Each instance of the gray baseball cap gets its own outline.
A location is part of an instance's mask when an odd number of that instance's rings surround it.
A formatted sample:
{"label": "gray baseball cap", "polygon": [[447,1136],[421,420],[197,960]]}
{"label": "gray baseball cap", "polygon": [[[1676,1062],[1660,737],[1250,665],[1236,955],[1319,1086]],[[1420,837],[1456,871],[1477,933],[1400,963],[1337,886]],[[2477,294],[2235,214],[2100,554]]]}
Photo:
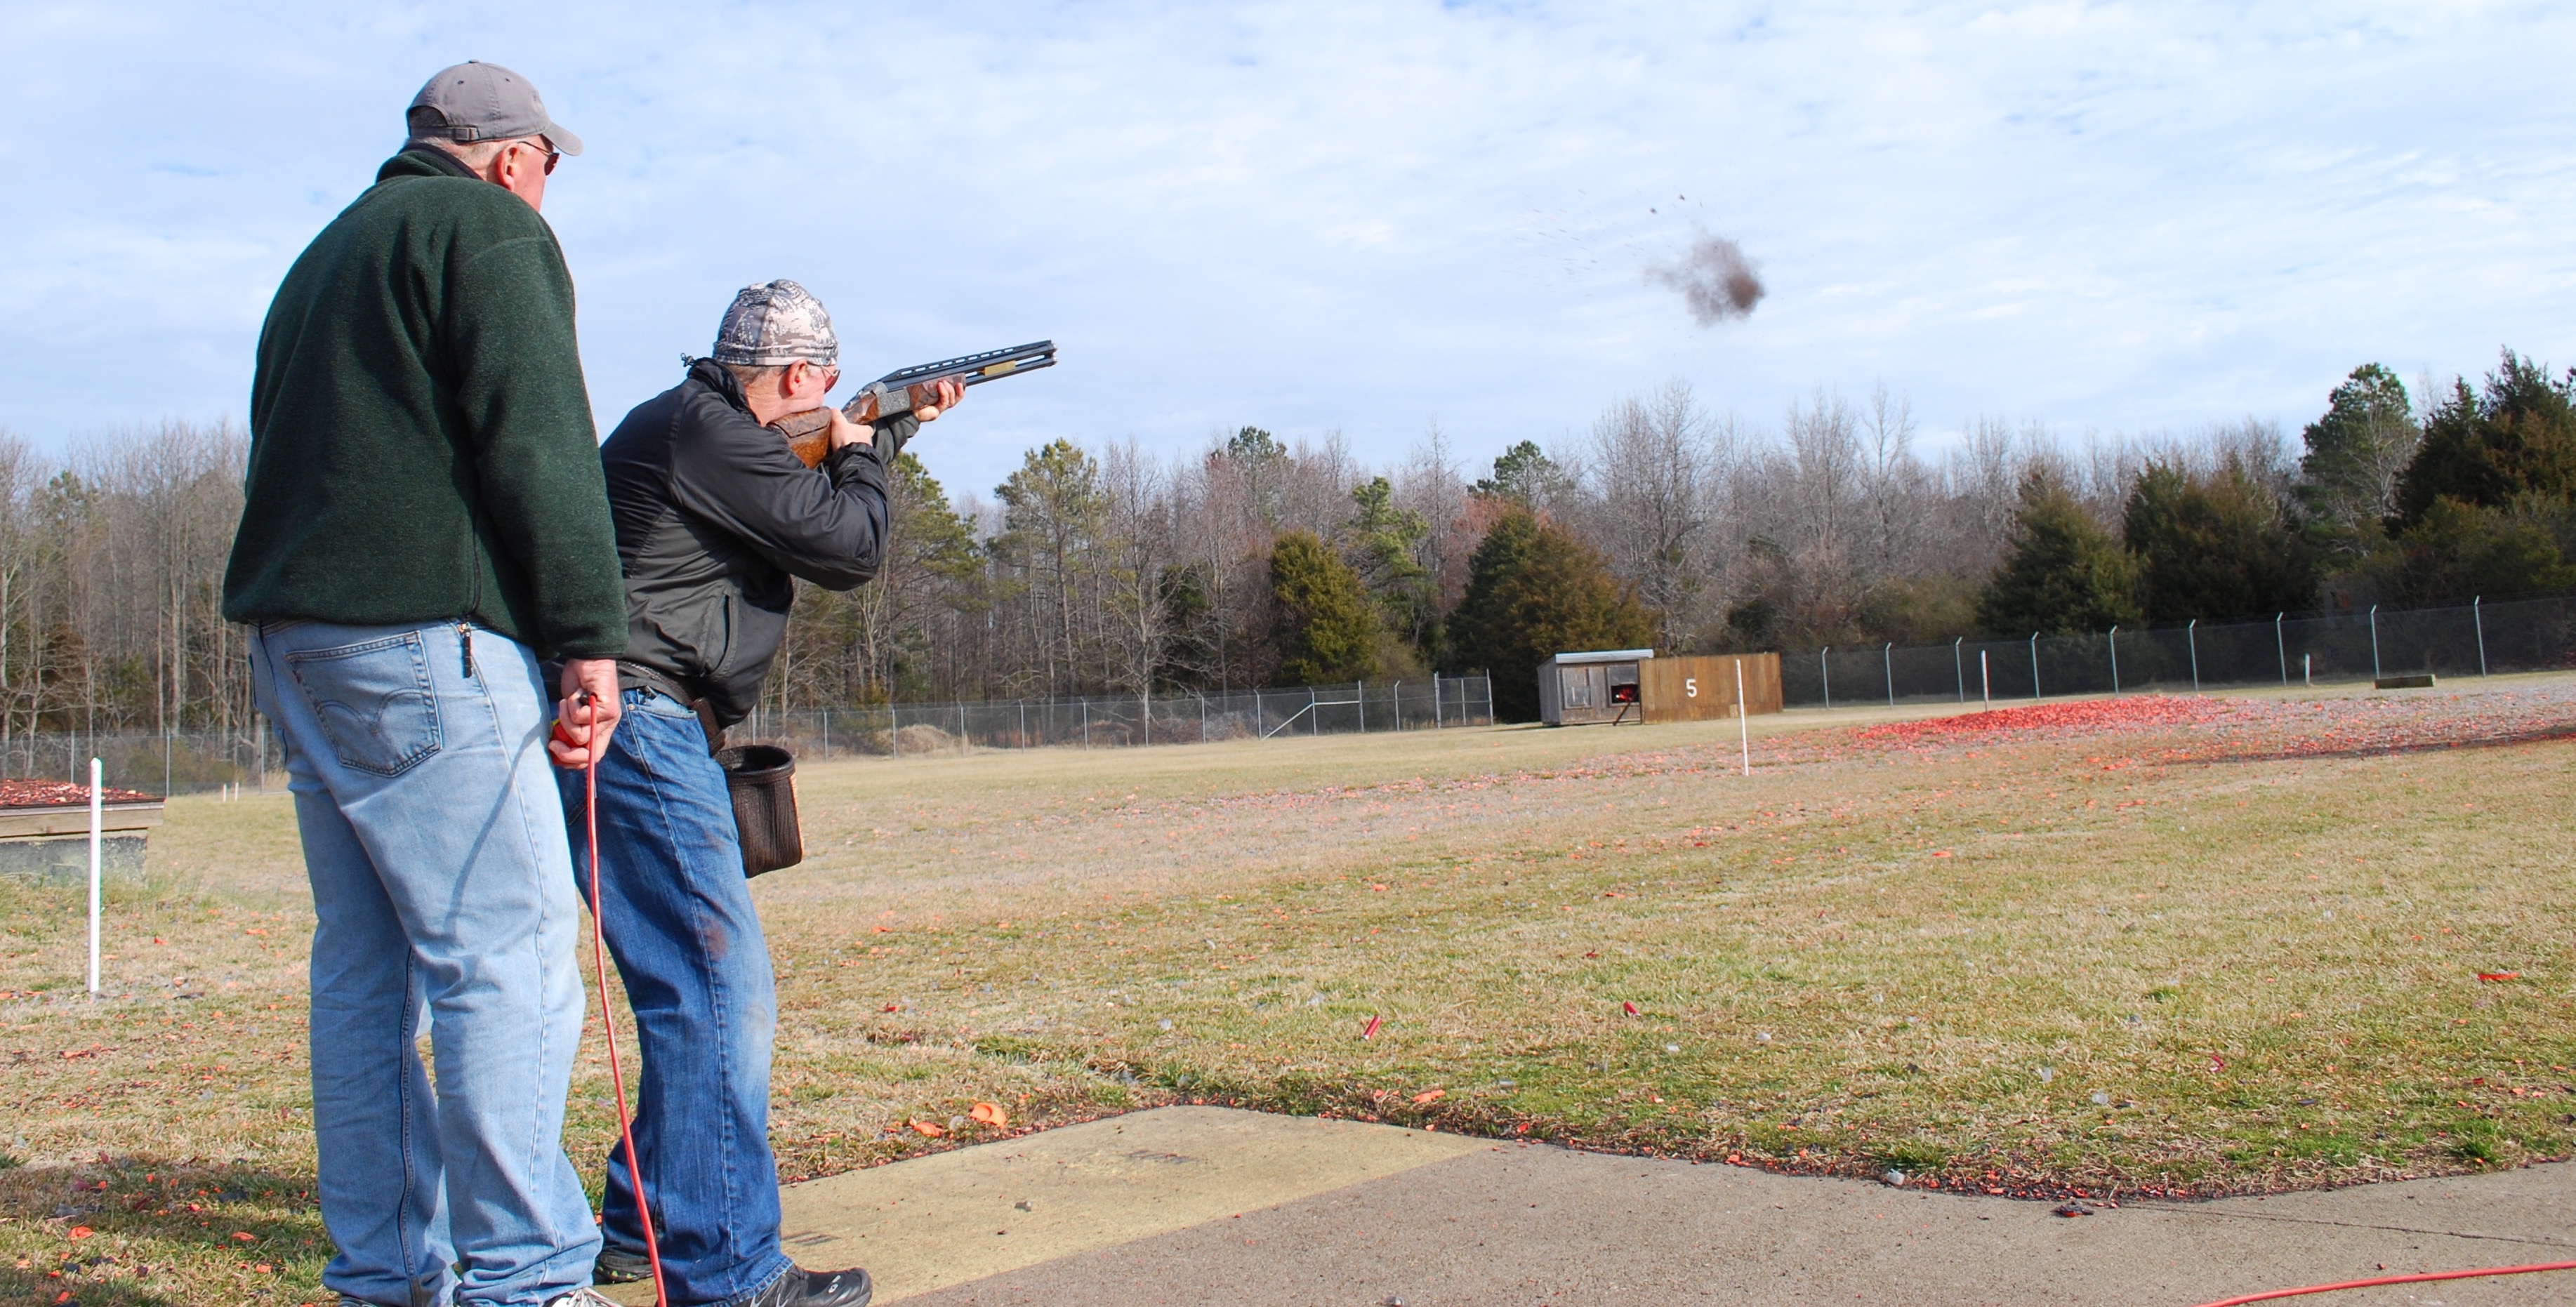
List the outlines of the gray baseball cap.
{"label": "gray baseball cap", "polygon": [[742,288],[724,314],[711,356],[716,362],[745,366],[780,366],[800,360],[830,365],[838,363],[838,339],[823,303],[795,281],[781,279]]}
{"label": "gray baseball cap", "polygon": [[562,154],[577,156],[583,152],[579,138],[551,120],[536,88],[522,76],[498,65],[470,61],[441,70],[424,84],[406,112],[407,125],[412,139],[444,138],[459,143],[542,136]]}

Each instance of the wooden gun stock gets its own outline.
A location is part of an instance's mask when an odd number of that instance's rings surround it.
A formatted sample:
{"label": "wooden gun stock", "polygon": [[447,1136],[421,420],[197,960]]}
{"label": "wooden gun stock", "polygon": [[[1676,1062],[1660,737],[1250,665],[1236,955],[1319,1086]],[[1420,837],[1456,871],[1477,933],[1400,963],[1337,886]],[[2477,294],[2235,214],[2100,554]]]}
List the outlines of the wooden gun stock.
{"label": "wooden gun stock", "polygon": [[819,408],[781,416],[768,425],[784,437],[791,452],[808,468],[817,467],[830,450],[828,409]]}

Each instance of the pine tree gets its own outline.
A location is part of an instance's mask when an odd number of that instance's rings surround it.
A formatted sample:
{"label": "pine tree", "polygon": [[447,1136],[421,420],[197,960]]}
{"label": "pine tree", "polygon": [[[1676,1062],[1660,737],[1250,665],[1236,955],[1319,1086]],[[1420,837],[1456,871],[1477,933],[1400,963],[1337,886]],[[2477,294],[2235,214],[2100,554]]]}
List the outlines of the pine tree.
{"label": "pine tree", "polygon": [[1274,646],[1279,658],[1273,684],[1288,686],[1359,680],[1376,674],[1388,635],[1356,572],[1311,532],[1301,529],[1283,534],[1274,545],[1270,568],[1274,606]]}
{"label": "pine tree", "polygon": [[1416,555],[1420,545],[1430,532],[1430,524],[1421,512],[1394,506],[1390,479],[1380,475],[1351,490],[1356,512],[1350,523],[1346,551],[1366,590],[1380,609],[1388,628],[1402,638],[1416,656],[1415,673],[1436,656],[1438,625],[1436,581]]}
{"label": "pine tree", "polygon": [[2061,485],[2041,473],[2024,479],[2012,553],[1990,579],[1977,607],[1983,629],[1996,634],[2099,632],[2117,624],[2137,622],[2139,616],[2134,596],[2135,568],[2128,555]]}
{"label": "pine tree", "polygon": [[2395,511],[2397,482],[2419,447],[2423,432],[2413,416],[2411,398],[2395,374],[2373,362],[2357,368],[2330,394],[2328,412],[2304,428],[2298,497],[2305,516],[2305,533],[2316,550],[2353,558],[2364,554],[2385,538],[2385,520]]}
{"label": "pine tree", "polygon": [[2277,501],[2238,463],[2230,462],[2214,474],[2191,476],[2174,464],[2159,462],[2146,466],[2125,507],[2123,538],[2137,566],[2139,607],[2146,621],[2172,623],[2241,617],[2306,608],[2315,600],[2315,577],[2306,542],[2290,528]]}
{"label": "pine tree", "polygon": [[2397,527],[2412,527],[2422,520],[2437,499],[2449,498],[2474,507],[2501,508],[2528,494],[2563,502],[2576,492],[2576,371],[2554,380],[2543,366],[2507,350],[2497,371],[2488,375],[2481,391],[2474,394],[2464,380],[2455,382],[2453,393],[2430,417],[2418,452],[2400,479],[2396,494]]}
{"label": "pine tree", "polygon": [[1466,591],[1448,626],[1451,664],[1461,670],[1481,669],[1491,674],[1494,709],[1499,720],[1533,720],[1538,716],[1537,668],[1557,653],[1645,646],[1654,639],[1655,620],[1611,574],[1604,556],[1564,527],[1542,520],[1524,508],[1513,507],[1496,520],[1472,556]]}

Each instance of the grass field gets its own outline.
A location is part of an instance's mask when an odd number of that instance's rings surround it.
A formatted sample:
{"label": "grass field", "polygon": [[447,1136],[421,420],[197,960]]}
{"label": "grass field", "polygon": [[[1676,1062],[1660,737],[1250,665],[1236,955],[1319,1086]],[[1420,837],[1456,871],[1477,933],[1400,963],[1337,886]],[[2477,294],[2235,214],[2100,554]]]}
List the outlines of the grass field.
{"label": "grass field", "polygon": [[[2576,680],[2537,677],[2436,692],[2053,703],[1981,717],[1802,713],[1755,723],[1753,776],[1737,776],[1733,724],[1563,731],[1496,729],[1088,753],[1055,751],[809,765],[801,776],[810,861],[755,884],[781,977],[774,1130],[788,1176],[816,1176],[995,1133],[966,1112],[997,1103],[1015,1132],[1148,1103],[1198,1099],[1727,1161],[2016,1194],[2211,1194],[2468,1170],[2566,1156],[2576,1135],[2576,1027],[2566,793]],[[111,894],[110,996],[82,999],[80,894],[67,887],[0,884],[0,1151],[0,1298],[92,1303],[313,1302],[324,1248],[312,1206],[301,968],[310,921],[285,802],[180,800],[155,840],[153,885]],[[574,1092],[574,1156],[593,1177],[612,1126],[596,1039]]]}

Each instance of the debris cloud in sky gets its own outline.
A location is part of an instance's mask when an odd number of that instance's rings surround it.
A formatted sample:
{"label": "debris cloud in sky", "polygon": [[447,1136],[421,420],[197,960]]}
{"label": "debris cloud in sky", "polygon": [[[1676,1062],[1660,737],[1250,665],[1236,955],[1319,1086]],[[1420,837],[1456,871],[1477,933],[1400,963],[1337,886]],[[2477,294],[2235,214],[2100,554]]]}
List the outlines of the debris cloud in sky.
{"label": "debris cloud in sky", "polygon": [[1767,291],[1741,249],[1733,240],[1702,234],[1681,257],[1671,262],[1652,265],[1647,270],[1648,281],[1680,292],[1699,326],[1708,327],[1724,321],[1748,316]]}

